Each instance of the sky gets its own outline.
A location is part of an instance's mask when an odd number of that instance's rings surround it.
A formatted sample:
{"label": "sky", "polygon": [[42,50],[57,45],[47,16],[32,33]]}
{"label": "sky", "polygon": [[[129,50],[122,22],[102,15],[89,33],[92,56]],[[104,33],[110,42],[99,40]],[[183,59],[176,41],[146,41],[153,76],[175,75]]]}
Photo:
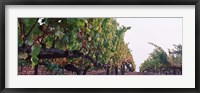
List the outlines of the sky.
{"label": "sky", "polygon": [[182,18],[117,18],[117,22],[121,25],[127,26],[131,26],[131,29],[126,32],[125,35],[124,39],[126,43],[129,43],[128,47],[132,50],[131,52],[136,65],[136,71],[139,71],[139,66],[143,63],[145,59],[147,59],[149,55],[153,50],[155,47],[147,43],[150,42],[151,42],[161,47],[167,52],[168,52],[168,49],[172,49],[173,48],[173,44],[177,44],[175,45],[181,44],[182,46]]}

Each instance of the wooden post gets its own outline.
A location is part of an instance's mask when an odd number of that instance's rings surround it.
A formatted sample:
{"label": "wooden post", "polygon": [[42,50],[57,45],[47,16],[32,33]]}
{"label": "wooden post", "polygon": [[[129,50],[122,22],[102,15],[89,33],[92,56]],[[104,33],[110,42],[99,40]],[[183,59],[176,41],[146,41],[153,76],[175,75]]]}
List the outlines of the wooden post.
{"label": "wooden post", "polygon": [[35,65],[34,70],[34,75],[38,75],[38,65],[39,64]]}

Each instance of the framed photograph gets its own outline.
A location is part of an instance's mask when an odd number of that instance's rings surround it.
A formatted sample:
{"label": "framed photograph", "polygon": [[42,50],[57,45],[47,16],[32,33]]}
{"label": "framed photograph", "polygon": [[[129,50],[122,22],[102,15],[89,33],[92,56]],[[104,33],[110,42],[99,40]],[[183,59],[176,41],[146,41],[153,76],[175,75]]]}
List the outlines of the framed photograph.
{"label": "framed photograph", "polygon": [[3,93],[15,93],[38,92],[44,93],[49,92],[53,93],[66,92],[72,93],[83,92],[115,92],[119,93],[142,92],[162,92],[183,93],[181,92],[194,93],[199,92],[199,59],[197,55],[199,52],[198,45],[200,26],[200,0],[169,0],[165,1],[157,0],[135,0],[131,1],[125,0],[92,0],[44,0],[36,1],[14,0],[5,0],[1,2],[0,36],[1,35],[0,69],[1,75],[0,80],[1,84],[0,91]]}

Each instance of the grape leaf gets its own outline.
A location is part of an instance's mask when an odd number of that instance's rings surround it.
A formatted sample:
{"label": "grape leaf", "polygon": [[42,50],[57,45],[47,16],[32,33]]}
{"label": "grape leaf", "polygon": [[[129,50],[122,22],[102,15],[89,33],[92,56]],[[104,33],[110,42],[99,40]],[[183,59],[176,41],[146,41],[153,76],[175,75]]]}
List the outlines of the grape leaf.
{"label": "grape leaf", "polygon": [[38,56],[40,52],[41,48],[37,45],[33,45],[31,48],[31,56]]}

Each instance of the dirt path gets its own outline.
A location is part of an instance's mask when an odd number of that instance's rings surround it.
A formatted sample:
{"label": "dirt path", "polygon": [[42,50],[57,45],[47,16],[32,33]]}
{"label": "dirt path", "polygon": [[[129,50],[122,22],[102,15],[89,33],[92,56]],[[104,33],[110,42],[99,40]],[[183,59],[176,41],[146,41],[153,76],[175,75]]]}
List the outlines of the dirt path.
{"label": "dirt path", "polygon": [[129,72],[125,73],[125,75],[146,75],[144,73],[140,72]]}
{"label": "dirt path", "polygon": [[[106,75],[106,72],[104,71],[92,71],[87,73],[89,75]],[[126,72],[125,75],[147,75],[145,73],[139,72]],[[110,74],[113,75],[115,74]]]}
{"label": "dirt path", "polygon": [[[30,66],[25,66],[21,68],[20,66],[18,69],[18,74],[21,75],[33,75],[34,74],[34,70],[30,68],[32,67]],[[38,75],[49,75],[53,74],[54,75],[52,72],[48,71],[47,70],[44,66],[39,66],[38,71]],[[106,71],[104,70],[99,70],[95,71],[97,70],[91,70],[93,71],[89,71],[88,70],[87,75],[106,75]],[[140,72],[126,72],[125,75],[146,75],[144,73]],[[60,73],[60,75],[64,75],[62,74],[67,75],[72,75],[72,72],[70,71],[64,70],[64,73]],[[110,73],[110,75],[116,75],[114,73]],[[120,76],[120,73],[119,74]]]}

